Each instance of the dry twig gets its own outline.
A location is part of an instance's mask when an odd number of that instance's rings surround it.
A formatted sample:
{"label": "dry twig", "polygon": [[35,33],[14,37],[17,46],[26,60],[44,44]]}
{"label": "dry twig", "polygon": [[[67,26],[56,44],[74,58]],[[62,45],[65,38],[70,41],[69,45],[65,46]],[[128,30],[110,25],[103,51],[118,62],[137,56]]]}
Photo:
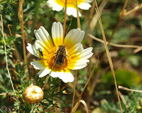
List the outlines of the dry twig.
{"label": "dry twig", "polygon": [[129,14],[133,13],[142,8],[142,2],[141,4],[135,7],[131,10],[124,13],[124,16],[131,15]]}
{"label": "dry twig", "polygon": [[25,42],[24,31],[23,18],[23,6],[24,0],[19,0],[19,4],[18,15],[21,26],[22,37],[23,45],[23,50],[24,58],[24,62],[27,62],[26,53]]}
{"label": "dry twig", "polygon": [[[76,91],[77,79],[77,75],[78,71],[76,70],[75,78],[74,87],[73,94],[72,105],[72,109],[73,109],[75,98]],[[79,11],[78,7],[77,0],[76,0],[76,4],[77,16],[77,28],[80,28],[80,24]]]}
{"label": "dry twig", "polygon": [[[73,108],[72,109],[71,113],[74,113],[78,107],[81,100],[81,98],[83,94],[83,93],[85,90],[88,84],[89,83],[94,71],[95,71],[96,65],[97,67],[98,62],[97,62],[92,71],[83,89],[81,93],[77,102]],[[87,105],[86,104],[86,106],[87,106]]]}
{"label": "dry twig", "polygon": [[67,0],[65,0],[65,8],[64,17],[64,21],[63,34],[63,40],[65,37],[66,25],[66,17],[67,5]]}
{"label": "dry twig", "polygon": [[77,28],[81,28],[80,23],[79,12],[77,0],[76,0],[76,4],[77,14]]}
{"label": "dry twig", "polygon": [[[136,49],[137,47],[137,49],[141,47],[142,46],[132,45],[126,45],[118,44],[110,43],[106,41],[106,44],[109,45],[113,46],[113,47],[126,48],[132,48]],[[94,36],[90,34],[88,34],[89,37],[97,41],[102,43],[103,45],[104,43],[104,41],[98,38],[97,38]]]}
{"label": "dry twig", "polygon": [[120,97],[126,108],[127,110],[129,108],[126,101],[124,97],[119,90],[119,93]]}
{"label": "dry twig", "polygon": [[4,34],[3,30],[4,32],[3,23],[2,14],[1,16],[1,20],[2,32],[1,30],[2,33],[4,45],[5,52],[6,62],[6,67],[10,80],[13,91],[15,94],[15,90],[14,87],[10,73],[8,66],[8,59],[7,54],[6,50],[7,52],[6,45],[6,44],[4,36]]}
{"label": "dry twig", "polygon": [[102,22],[100,16],[100,14],[98,8],[97,1],[95,0],[96,7],[96,11],[98,15],[99,18],[98,19],[101,29],[102,35],[104,41],[104,45],[106,50],[106,52],[110,66],[112,73],[115,85],[117,96],[119,103],[121,113],[122,113],[122,110],[121,103],[118,91],[116,79],[114,70],[113,65],[109,51],[108,47],[106,43],[106,39],[105,34],[103,28]]}
{"label": "dry twig", "polygon": [[136,90],[127,88],[122,86],[118,86],[118,88],[123,90],[135,92],[142,93],[142,91],[140,90]]}

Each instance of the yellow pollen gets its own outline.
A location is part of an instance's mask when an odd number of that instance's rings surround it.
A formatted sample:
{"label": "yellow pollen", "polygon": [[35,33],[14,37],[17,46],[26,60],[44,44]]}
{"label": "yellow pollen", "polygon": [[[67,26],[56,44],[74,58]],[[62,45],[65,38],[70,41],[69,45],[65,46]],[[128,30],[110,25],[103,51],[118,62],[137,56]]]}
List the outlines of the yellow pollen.
{"label": "yellow pollen", "polygon": [[[76,8],[76,0],[67,0],[67,7],[72,7]],[[56,3],[64,7],[65,7],[65,0],[55,0]],[[79,5],[85,1],[83,0],[77,0],[78,5]]]}

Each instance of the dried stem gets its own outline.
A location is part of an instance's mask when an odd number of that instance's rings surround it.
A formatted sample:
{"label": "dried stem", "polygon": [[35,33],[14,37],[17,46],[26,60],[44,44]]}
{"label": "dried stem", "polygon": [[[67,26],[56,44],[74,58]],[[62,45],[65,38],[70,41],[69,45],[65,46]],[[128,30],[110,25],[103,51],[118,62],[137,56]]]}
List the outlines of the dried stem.
{"label": "dried stem", "polygon": [[[76,89],[77,79],[77,75],[78,71],[76,70],[75,78],[74,87],[73,95],[72,104],[72,110],[73,108],[75,99]],[[79,11],[78,7],[77,0],[76,0],[76,4],[77,14],[77,28],[80,28],[80,24]]]}
{"label": "dried stem", "polygon": [[123,90],[135,92],[142,93],[142,91],[140,90],[136,90],[127,88],[122,86],[118,86],[118,88]]}
{"label": "dried stem", "polygon": [[85,91],[86,88],[88,84],[89,83],[92,76],[98,63],[98,60],[91,73],[92,74],[90,74],[88,79],[82,91],[76,104],[74,107],[74,109],[73,107],[71,113],[74,113],[77,108],[78,107],[82,96],[84,91]]}
{"label": "dried stem", "polygon": [[[94,1],[91,8],[90,12],[89,25],[89,34],[92,34],[92,32],[96,25],[98,19],[96,18],[98,18],[96,13],[93,17],[93,14],[95,10],[94,11],[95,7],[95,1]],[[100,5],[99,7],[100,13],[101,13],[108,1],[109,0],[103,0]],[[89,42],[89,46],[92,46],[92,39],[90,38],[88,40]]]}
{"label": "dried stem", "polygon": [[[132,45],[126,45],[118,44],[110,43],[106,41],[106,44],[109,45],[113,46],[113,47],[126,48],[138,48],[142,46]],[[94,36],[90,34],[88,34],[89,37],[97,41],[102,43],[103,45],[104,43],[104,41],[98,38],[97,38]]]}
{"label": "dried stem", "polygon": [[[57,98],[56,107],[56,113],[59,113],[58,109],[59,99],[60,96],[58,94]],[[58,87],[58,92],[60,92],[60,86],[61,80]]]}
{"label": "dried stem", "polygon": [[124,13],[124,16],[126,16],[132,13],[133,13],[138,10],[142,8],[142,2],[141,4],[137,6],[131,10],[127,12]]}
{"label": "dried stem", "polygon": [[114,29],[110,39],[109,41],[110,43],[112,39],[119,25],[119,24],[123,17],[126,10],[125,9],[127,5],[128,1],[129,0],[126,0],[123,7],[122,11],[120,13],[119,19]]}
{"label": "dried stem", "polygon": [[2,31],[4,31],[3,22],[2,16],[1,14],[1,19],[2,33],[3,39],[5,52],[6,62],[6,67],[10,80],[13,91],[15,94],[15,90],[14,87],[10,73],[8,66],[8,59],[7,54],[6,50],[7,52],[6,48],[6,44],[4,36],[4,32]]}
{"label": "dried stem", "polygon": [[21,26],[22,37],[23,45],[23,50],[24,58],[24,62],[27,62],[26,53],[25,42],[24,31],[23,18],[23,6],[24,0],[19,0],[19,4],[18,15]]}
{"label": "dried stem", "polygon": [[76,4],[77,14],[77,28],[81,28],[80,23],[79,12],[77,0],[76,0]]}
{"label": "dried stem", "polygon": [[75,98],[76,91],[77,79],[77,75],[78,71],[76,70],[75,78],[73,90],[73,94],[72,105],[72,109],[73,109]]}
{"label": "dried stem", "polygon": [[[14,54],[17,59],[19,59],[19,61],[22,61],[22,59],[20,55],[14,42],[13,41],[14,49]],[[9,31],[11,37],[12,35],[12,33],[10,27],[11,26],[13,25],[9,24],[8,24],[8,27]]]}
{"label": "dried stem", "polygon": [[[91,34],[96,25],[98,19],[98,15],[96,14],[95,14],[92,19],[90,23],[90,32],[89,33]],[[100,16],[101,14],[101,13],[106,5],[108,1],[109,0],[103,0],[100,6],[99,5]],[[93,3],[94,5],[95,7],[95,2]],[[94,8],[93,7],[93,9],[94,9]]]}
{"label": "dried stem", "polygon": [[106,39],[105,34],[103,28],[102,22],[100,16],[99,9],[98,11],[98,6],[96,0],[95,1],[96,7],[96,11],[98,15],[99,18],[98,19],[100,26],[102,34],[103,40],[104,40],[104,44],[106,51],[108,59],[112,73],[115,85],[117,97],[118,99],[121,112],[122,113],[123,113],[122,110],[121,103],[118,90],[117,85],[115,74],[113,67],[113,65],[110,54],[108,48],[107,44],[106,43]]}
{"label": "dried stem", "polygon": [[65,34],[66,26],[66,17],[67,5],[67,0],[65,0],[65,9],[64,18],[64,22],[63,35],[63,40],[65,38]]}
{"label": "dried stem", "polygon": [[138,47],[138,48],[134,50],[134,53],[136,53],[142,50],[142,46]]}
{"label": "dried stem", "polygon": [[100,59],[98,66],[97,65],[97,69],[94,75],[92,76],[94,76],[92,81],[90,83],[90,87],[88,88],[89,90],[87,101],[87,104],[90,109],[89,105],[90,107],[90,100],[95,88],[95,87],[97,83],[98,78],[99,80],[100,74],[98,74],[100,68],[104,58],[104,55],[102,55],[101,61]]}
{"label": "dried stem", "polygon": [[119,90],[119,93],[120,97],[126,108],[127,110],[129,108],[126,101],[124,97]]}
{"label": "dried stem", "polygon": [[86,113],[89,113],[87,105],[85,101],[83,100],[79,100],[75,105],[71,113],[74,113],[78,107],[81,102],[83,104],[86,111]]}

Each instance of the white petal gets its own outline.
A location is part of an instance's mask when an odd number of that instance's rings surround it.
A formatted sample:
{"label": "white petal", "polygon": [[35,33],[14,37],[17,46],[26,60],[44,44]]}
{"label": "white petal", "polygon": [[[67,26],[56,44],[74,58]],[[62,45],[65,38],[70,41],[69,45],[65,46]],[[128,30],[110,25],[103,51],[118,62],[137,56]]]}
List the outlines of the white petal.
{"label": "white petal", "polygon": [[[42,49],[44,49],[48,51],[49,52],[52,50],[51,47],[46,46],[45,44],[38,40],[36,40],[35,45],[36,52],[37,51],[39,50],[38,49],[44,50]],[[39,54],[39,52],[36,53],[39,55],[37,56],[41,56]]]}
{"label": "white petal", "polygon": [[76,9],[72,7],[68,7],[67,9],[67,13],[66,11],[67,15],[71,16],[69,15],[73,15],[73,12],[77,10]]}
{"label": "white petal", "polygon": [[[77,12],[76,8],[70,7],[68,7],[67,9],[67,13],[66,11],[67,15],[71,16],[69,15],[74,15],[72,16],[77,17]],[[79,16],[81,16],[81,13],[79,11]]]}
{"label": "white petal", "polygon": [[81,59],[76,62],[71,62],[69,63],[67,68],[70,69],[74,70],[81,69],[87,66],[87,62],[88,62],[90,61],[85,59]]}
{"label": "white petal", "polygon": [[75,45],[70,49],[69,48],[68,52],[71,56],[73,54],[80,53],[83,49],[83,47],[81,43],[79,43]]}
{"label": "white petal", "polygon": [[[77,11],[75,9],[72,15],[77,18]],[[81,17],[82,16],[80,12],[79,13],[79,17]]]}
{"label": "white petal", "polygon": [[51,70],[50,70],[46,68],[45,69],[38,72],[39,76],[39,77],[43,77],[50,73]]}
{"label": "white petal", "polygon": [[82,43],[81,42],[85,34],[85,32],[81,30],[78,28],[79,29],[74,29],[69,31],[69,32],[66,36],[64,41],[64,45],[69,49],[78,43]]}
{"label": "white petal", "polygon": [[45,67],[41,61],[35,61],[31,62],[31,65],[33,65],[35,69],[44,69]]}
{"label": "white petal", "polygon": [[93,54],[92,51],[93,48],[91,47],[88,48],[83,50],[80,55],[81,58],[86,59],[90,58]]}
{"label": "white petal", "polygon": [[52,48],[53,46],[53,42],[51,38],[48,33],[42,25],[39,29],[34,31],[35,35],[37,39],[38,40],[42,42],[43,44],[47,46],[47,48]]}
{"label": "white petal", "polygon": [[84,2],[89,3],[93,2],[93,0],[87,0]]}
{"label": "white petal", "polygon": [[51,75],[49,75],[55,78],[56,77],[60,78],[63,82],[67,83],[68,82],[73,82],[74,80],[74,78],[71,72],[65,72],[61,71],[63,72],[51,72]]}
{"label": "white petal", "polygon": [[63,28],[60,22],[56,23],[55,21],[52,26],[52,35],[53,41],[56,47],[63,44]]}
{"label": "white petal", "polygon": [[75,64],[75,66],[76,67],[72,68],[72,70],[76,70],[81,69],[87,66],[87,63],[82,63],[84,64]]}
{"label": "white petal", "polygon": [[41,41],[37,40],[35,42],[35,48],[37,51],[40,47],[40,49],[46,48],[43,46],[45,46]]}
{"label": "white petal", "polygon": [[85,10],[87,10],[92,6],[88,3],[82,3],[81,4],[80,3],[78,7],[80,7],[78,8]]}
{"label": "white petal", "polygon": [[68,64],[68,67],[66,67],[73,70],[77,69],[81,69],[87,66],[87,62],[89,62],[88,58],[89,58],[93,55],[92,50],[94,48],[90,47],[89,48],[82,50],[79,54],[80,59],[76,60],[76,57],[75,57],[71,60],[70,61]]}
{"label": "white petal", "polygon": [[53,6],[52,9],[56,11],[60,11],[64,8],[63,7],[57,4]]}
{"label": "white petal", "polygon": [[35,45],[32,46],[29,42],[27,47],[26,47],[29,52],[33,55],[37,57],[39,57],[36,50]]}
{"label": "white petal", "polygon": [[63,8],[63,6],[59,5],[54,1],[56,0],[48,0],[47,3],[47,4],[50,8],[51,6],[53,10],[57,11],[61,11]]}

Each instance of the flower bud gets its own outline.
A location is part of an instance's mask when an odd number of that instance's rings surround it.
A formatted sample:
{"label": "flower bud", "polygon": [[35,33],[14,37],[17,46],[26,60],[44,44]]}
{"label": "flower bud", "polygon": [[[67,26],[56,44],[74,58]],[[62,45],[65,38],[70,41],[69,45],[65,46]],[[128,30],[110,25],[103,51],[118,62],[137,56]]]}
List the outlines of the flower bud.
{"label": "flower bud", "polygon": [[28,103],[37,103],[41,101],[43,99],[44,93],[40,87],[38,86],[36,86],[32,84],[32,85],[29,86],[24,90],[23,95],[24,100]]}

